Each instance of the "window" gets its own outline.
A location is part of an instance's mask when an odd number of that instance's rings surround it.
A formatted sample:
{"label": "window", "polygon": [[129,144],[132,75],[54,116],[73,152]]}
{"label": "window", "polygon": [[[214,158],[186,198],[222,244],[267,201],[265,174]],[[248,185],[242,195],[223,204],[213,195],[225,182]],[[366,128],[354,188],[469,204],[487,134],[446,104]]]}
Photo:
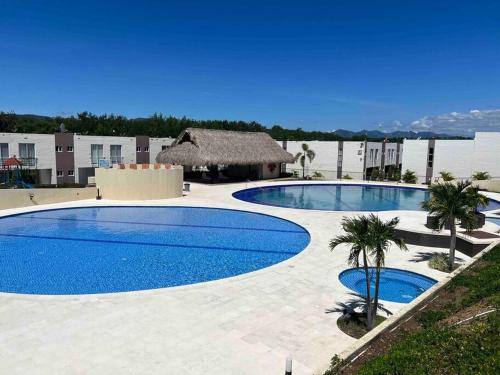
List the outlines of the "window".
{"label": "window", "polygon": [[136,152],[141,152],[141,147],[136,147]]}
{"label": "window", "polygon": [[63,177],[63,171],[59,171],[58,169],[57,173],[57,177]]}
{"label": "window", "polygon": [[378,159],[378,151],[380,150],[376,149],[375,150],[375,163]]}
{"label": "window", "polygon": [[144,152],[149,152],[149,146],[145,146],[144,148]]}
{"label": "window", "polygon": [[431,168],[433,167],[433,163],[434,149],[432,146],[430,149],[429,147],[428,162],[428,167]]}
{"label": "window", "polygon": [[8,143],[0,143],[0,165],[3,165],[3,162],[9,157],[8,154]]}
{"label": "window", "polygon": [[74,151],[74,147],[72,146],[67,146],[67,152],[73,152]]}
{"label": "window", "polygon": [[74,176],[74,170],[68,170],[67,173],[68,176]]}
{"label": "window", "polygon": [[364,147],[364,143],[360,143],[360,148],[363,148]]}
{"label": "window", "polygon": [[162,150],[166,150],[168,146],[164,145],[162,145],[161,148]]}
{"label": "window", "polygon": [[362,150],[358,150],[358,155],[362,155]]}
{"label": "window", "polygon": [[92,144],[91,147],[91,162],[93,166],[98,166],[99,162],[99,160],[103,159],[103,145],[101,144]]}
{"label": "window", "polygon": [[110,148],[110,159],[112,164],[115,164],[122,163],[121,150],[122,145],[111,145]]}
{"label": "window", "polygon": [[370,149],[370,161],[374,161],[373,160],[374,155],[373,154],[374,150],[372,149]]}
{"label": "window", "polygon": [[19,156],[24,165],[29,166],[35,166],[36,164],[35,149],[35,144],[29,143],[20,143],[19,146]]}
{"label": "window", "polygon": [[63,147],[61,146],[56,146],[56,152],[63,152]]}

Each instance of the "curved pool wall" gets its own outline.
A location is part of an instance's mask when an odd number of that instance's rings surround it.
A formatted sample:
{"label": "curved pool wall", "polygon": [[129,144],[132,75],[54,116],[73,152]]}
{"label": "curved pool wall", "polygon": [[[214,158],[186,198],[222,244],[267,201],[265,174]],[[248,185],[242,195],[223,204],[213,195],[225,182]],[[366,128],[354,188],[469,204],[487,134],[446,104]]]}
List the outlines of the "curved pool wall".
{"label": "curved pool wall", "polygon": [[199,207],[102,206],[98,207],[70,208],[39,211],[0,217],[0,292],[55,295],[66,294],[88,294],[132,291],[192,284],[235,276],[267,267],[291,258],[303,250],[310,242],[309,233],[302,227],[290,221],[267,215],[244,211]]}
{"label": "curved pool wall", "polygon": [[[241,190],[232,194],[234,198],[252,203],[281,207],[303,209],[335,211],[378,211],[401,210],[422,210],[420,203],[429,197],[429,193],[427,189],[411,187],[358,184],[291,184],[289,185],[277,185],[260,187]],[[485,210],[500,208],[500,202],[490,199],[490,204]]]}
{"label": "curved pool wall", "polygon": [[[438,282],[433,279],[423,275],[409,271],[391,268],[382,268],[380,276],[379,298],[382,300],[403,303],[408,303],[412,301],[426,290]],[[342,271],[339,276],[339,279],[343,285],[359,294],[366,296],[366,280],[365,273],[363,268],[353,268]],[[373,298],[375,288],[375,268],[369,267],[370,289],[370,293]]]}

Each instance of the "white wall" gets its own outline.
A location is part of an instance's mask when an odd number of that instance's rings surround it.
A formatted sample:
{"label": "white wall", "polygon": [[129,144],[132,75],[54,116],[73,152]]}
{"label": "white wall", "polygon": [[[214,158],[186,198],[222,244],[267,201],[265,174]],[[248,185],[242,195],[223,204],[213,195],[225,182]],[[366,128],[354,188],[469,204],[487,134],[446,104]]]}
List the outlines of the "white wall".
{"label": "white wall", "polygon": [[[385,150],[385,157],[384,164],[385,166],[392,165],[396,165],[397,155],[397,143],[386,143]],[[391,160],[391,156],[392,154],[392,158]]]}
{"label": "white wall", "polygon": [[[295,156],[298,152],[302,152],[302,144],[304,143],[308,144],[310,149],[314,151],[316,155],[312,163],[307,160],[306,161],[305,175],[311,175],[317,171],[323,174],[326,179],[337,179],[338,142],[334,141],[329,142],[327,141],[309,141],[305,142],[295,141],[287,141],[287,151]],[[287,172],[290,172],[294,170],[298,171],[300,176],[302,176],[302,168],[298,160],[295,164],[287,164]],[[282,141],[277,141],[280,146],[282,146]]]}
{"label": "white wall", "polygon": [[9,146],[9,157],[15,156],[19,157],[19,143],[31,143],[35,144],[35,156],[37,159],[37,169],[52,169],[51,184],[56,184],[56,173],[55,168],[56,164],[55,155],[55,138],[53,134],[35,134],[13,133],[0,133],[0,143],[7,143]]}
{"label": "white wall", "polygon": [[477,171],[486,171],[493,177],[500,179],[500,132],[479,132],[475,134],[473,154],[473,163],[471,167],[471,172],[473,173]]}
{"label": "white wall", "polygon": [[[381,166],[382,152],[382,143],[378,142],[367,142],[366,147],[367,147],[366,158],[366,168],[379,167]],[[373,149],[373,154],[372,152]]]}
{"label": "white wall", "polygon": [[426,170],[427,166],[428,140],[410,140],[404,139],[404,151],[402,159],[402,175],[407,170],[413,171],[417,174],[418,182],[423,183],[425,182]]}
{"label": "white wall", "polygon": [[121,145],[121,155],[123,158],[123,163],[136,163],[136,137],[115,137],[78,135],[74,134],[74,147],[75,169],[75,181],[79,180],[79,173],[78,168],[92,167],[91,158],[91,144],[103,144],[103,158],[110,160],[110,145]]}
{"label": "white wall", "polygon": [[433,169],[433,180],[438,177],[440,177],[440,171],[446,171],[451,172],[456,179],[470,179],[472,163],[476,163],[473,159],[474,140],[436,140],[435,143]]}
{"label": "white wall", "polygon": [[342,176],[348,175],[354,179],[363,179],[364,171],[364,157],[365,147],[363,141],[345,141],[343,144],[343,157],[342,172]]}
{"label": "white wall", "polygon": [[150,138],[150,162],[153,163],[156,161],[156,157],[161,150],[162,152],[162,146],[169,146],[173,143],[175,139],[173,138]]}

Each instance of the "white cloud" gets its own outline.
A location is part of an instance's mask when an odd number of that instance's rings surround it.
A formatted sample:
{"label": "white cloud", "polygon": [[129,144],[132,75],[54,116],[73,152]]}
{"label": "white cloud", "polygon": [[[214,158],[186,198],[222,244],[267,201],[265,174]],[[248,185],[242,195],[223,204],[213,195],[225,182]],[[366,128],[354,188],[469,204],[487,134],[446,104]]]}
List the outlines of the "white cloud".
{"label": "white cloud", "polygon": [[471,136],[478,131],[500,131],[500,109],[490,110],[478,110],[476,109],[466,113],[451,112],[453,113],[434,116],[426,116],[419,120],[412,122],[410,129],[416,132],[427,131],[452,135],[464,135]]}

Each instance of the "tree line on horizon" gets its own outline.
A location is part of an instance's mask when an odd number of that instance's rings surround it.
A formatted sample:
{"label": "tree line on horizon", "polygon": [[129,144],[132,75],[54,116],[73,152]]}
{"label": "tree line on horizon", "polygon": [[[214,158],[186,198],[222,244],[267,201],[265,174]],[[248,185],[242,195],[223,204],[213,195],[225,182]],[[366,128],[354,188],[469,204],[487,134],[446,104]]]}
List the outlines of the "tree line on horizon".
{"label": "tree line on horizon", "polygon": [[[348,138],[342,137],[333,132],[307,131],[301,128],[293,129],[288,129],[278,125],[268,128],[254,121],[249,122],[241,121],[217,120],[197,120],[184,117],[180,118],[158,114],[143,118],[128,118],[121,115],[109,114],[97,115],[86,111],[70,117],[29,115],[22,115],[11,112],[0,112],[0,132],[7,133],[28,133],[51,134],[59,131],[62,122],[67,132],[85,135],[118,136],[133,137],[139,135],[144,135],[156,138],[170,137],[175,138],[185,129],[189,127],[252,132],[266,132],[273,138],[277,140],[302,141],[327,141],[350,140],[356,141],[373,140],[382,140],[382,138],[375,138],[364,135],[356,135]],[[402,138],[389,138],[390,141],[402,141]]]}

